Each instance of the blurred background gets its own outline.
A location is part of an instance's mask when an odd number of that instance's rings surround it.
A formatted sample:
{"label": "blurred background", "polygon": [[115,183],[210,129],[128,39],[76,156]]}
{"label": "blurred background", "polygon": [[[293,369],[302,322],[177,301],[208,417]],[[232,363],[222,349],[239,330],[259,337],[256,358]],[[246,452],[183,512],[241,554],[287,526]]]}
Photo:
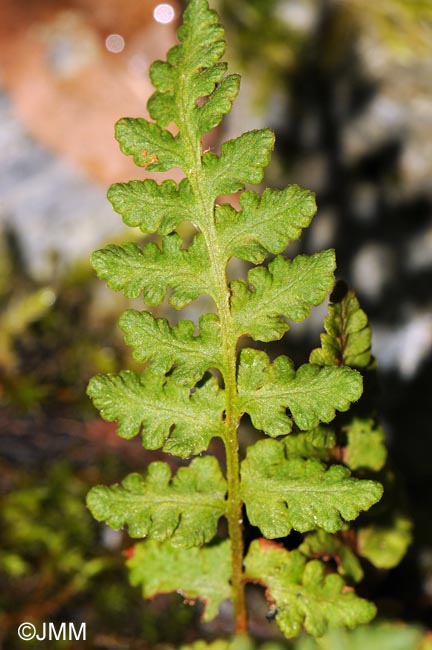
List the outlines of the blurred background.
{"label": "blurred background", "polygon": [[[87,643],[52,643],[50,647],[134,649],[177,646],[179,640],[192,640],[197,635],[199,610],[181,604],[176,596],[143,603],[137,590],[128,585],[123,555],[128,539],[95,523],[84,506],[85,493],[97,482],[112,483],[158,457],[143,450],[139,441],[120,441],[113,426],[102,421],[84,394],[89,377],[98,372],[116,371],[133,363],[115,322],[130,302],[95,279],[89,263],[90,252],[108,242],[137,240],[140,235],[124,227],[104,196],[112,182],[152,176],[121,155],[113,136],[113,123],[122,116],[147,116],[145,104],[152,91],[148,76],[148,66],[172,45],[184,3],[151,0],[2,0],[0,4],[0,547],[0,648],[46,648],[45,644],[18,642],[16,628],[22,620],[87,621]],[[354,289],[370,320],[379,378],[378,407],[406,508],[414,522],[414,540],[398,568],[374,570],[365,589],[378,603],[380,615],[398,627],[374,627],[369,638],[361,632],[327,639],[325,649],[368,648],[411,650],[426,648],[432,610],[432,365],[432,0],[219,0],[213,3],[226,27],[231,70],[243,73],[242,90],[231,115],[209,140],[213,146],[248,129],[269,126],[276,131],[276,149],[264,183],[278,188],[295,182],[316,192],[319,209],[312,226],[289,254],[336,247],[339,277]],[[318,343],[326,305],[282,341],[280,349],[302,363]],[[274,628],[267,624],[255,631],[261,640],[272,639]],[[225,631],[223,615],[208,632]],[[306,639],[295,648],[314,648]],[[395,532],[391,544],[405,543]],[[171,174],[153,174],[159,182]]]}

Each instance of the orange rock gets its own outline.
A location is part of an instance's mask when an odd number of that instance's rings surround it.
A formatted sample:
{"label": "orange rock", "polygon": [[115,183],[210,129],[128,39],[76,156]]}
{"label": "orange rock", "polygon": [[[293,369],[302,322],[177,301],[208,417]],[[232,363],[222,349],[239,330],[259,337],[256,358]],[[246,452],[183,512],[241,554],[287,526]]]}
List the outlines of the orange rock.
{"label": "orange rock", "polygon": [[[137,168],[129,158],[121,154],[113,135],[113,124],[122,116],[146,116],[145,104],[153,89],[148,78],[148,64],[158,58],[164,58],[167,50],[174,44],[179,9],[175,0],[170,0],[177,17],[169,24],[159,24],[153,18],[153,10],[158,0],[148,0],[139,3],[134,0],[55,0],[41,0],[36,3],[29,3],[25,0],[2,0],[0,7],[0,57],[1,81],[14,105],[19,118],[30,133],[52,151],[70,160],[91,178],[106,185],[112,182],[152,176],[159,181],[174,174],[153,174]],[[116,53],[108,51],[105,40],[112,34],[119,34],[124,40],[124,49]]]}

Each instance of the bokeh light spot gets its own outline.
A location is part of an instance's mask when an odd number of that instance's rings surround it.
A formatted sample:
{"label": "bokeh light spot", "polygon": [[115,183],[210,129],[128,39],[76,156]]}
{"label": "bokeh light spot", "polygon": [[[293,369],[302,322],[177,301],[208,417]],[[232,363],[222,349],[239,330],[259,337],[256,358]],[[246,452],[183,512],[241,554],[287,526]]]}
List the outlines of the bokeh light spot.
{"label": "bokeh light spot", "polygon": [[156,6],[153,12],[153,16],[156,21],[163,24],[168,24],[173,20],[175,16],[175,12],[173,6],[167,3],[161,3]]}
{"label": "bokeh light spot", "polygon": [[112,53],[119,53],[123,51],[125,46],[125,41],[123,37],[119,34],[110,34],[105,41],[105,45],[107,50]]}

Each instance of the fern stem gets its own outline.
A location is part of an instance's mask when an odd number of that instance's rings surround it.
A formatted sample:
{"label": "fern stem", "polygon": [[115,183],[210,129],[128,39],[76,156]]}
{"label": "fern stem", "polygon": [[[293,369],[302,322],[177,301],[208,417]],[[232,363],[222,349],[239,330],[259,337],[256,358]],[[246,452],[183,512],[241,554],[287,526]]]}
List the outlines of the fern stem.
{"label": "fern stem", "polygon": [[236,366],[237,362],[236,351],[237,339],[230,307],[230,292],[226,270],[226,260],[220,248],[215,225],[215,208],[213,196],[208,195],[205,178],[202,171],[202,151],[201,138],[189,124],[187,104],[182,101],[186,94],[181,89],[178,94],[179,100],[178,126],[188,145],[188,162],[189,170],[187,174],[196,202],[199,214],[206,226],[202,230],[207,246],[216,293],[214,297],[220,319],[224,364],[223,378],[225,385],[226,402],[225,419],[226,432],[224,438],[228,491],[226,515],[231,546],[232,576],[232,598],[234,607],[235,633],[242,636],[247,630],[247,620],[243,571],[244,544],[243,539],[242,502],[240,495],[240,464],[238,438],[239,417],[235,410],[235,401],[237,390]]}
{"label": "fern stem", "polygon": [[226,273],[226,263],[219,251],[218,242],[213,222],[208,229],[208,247],[213,266],[219,278],[223,277],[223,282],[219,283],[220,297],[217,301],[218,310],[221,323],[222,339],[224,358],[224,377],[226,400],[225,422],[226,432],[224,440],[226,455],[228,495],[227,516],[229,535],[231,542],[232,574],[232,596],[234,607],[236,635],[246,633],[247,623],[243,571],[243,558],[244,554],[242,508],[242,501],[240,495],[240,465],[238,435],[239,417],[235,410],[235,400],[237,393],[236,362],[236,339],[230,307],[230,295]]}
{"label": "fern stem", "polygon": [[242,502],[240,495],[240,464],[238,438],[239,417],[235,410],[235,400],[237,392],[236,363],[236,336],[230,308],[230,292],[226,272],[226,261],[220,248],[214,222],[214,202],[205,194],[205,185],[201,180],[201,156],[196,164],[196,172],[189,177],[201,213],[206,215],[206,227],[203,232],[206,241],[217,293],[214,297],[220,318],[224,363],[223,377],[225,385],[226,403],[225,422],[226,430],[224,441],[226,456],[228,494],[226,514],[231,545],[232,573],[232,596],[235,620],[235,632],[240,635],[246,633],[247,621],[243,572],[244,545],[243,539]]}
{"label": "fern stem", "polygon": [[237,434],[237,425],[234,421],[231,425],[227,423],[229,439],[225,441],[227,465],[228,500],[228,510],[227,515],[229,531],[231,542],[232,564],[232,584],[236,634],[246,633],[247,622],[243,575],[243,557],[244,553],[242,511],[242,503],[240,497],[239,454]]}
{"label": "fern stem", "polygon": [[[243,558],[244,554],[242,508],[242,501],[240,495],[240,465],[238,435],[239,418],[234,408],[237,391],[236,372],[236,342],[229,302],[229,293],[224,266],[223,264],[225,283],[224,300],[218,304],[218,308],[221,324],[225,366],[224,376],[226,399],[226,436],[224,440],[226,455],[228,495],[227,517],[229,533],[231,544],[232,572],[232,596],[234,607],[236,635],[246,633],[247,622],[243,573]],[[217,265],[217,255],[213,261]]]}
{"label": "fern stem", "polygon": [[243,573],[243,561],[244,551],[243,536],[242,503],[240,495],[240,467],[238,435],[239,418],[234,408],[237,391],[236,368],[236,342],[229,301],[229,291],[226,277],[225,262],[220,259],[214,227],[210,227],[208,234],[208,246],[211,253],[210,257],[215,270],[219,276],[222,268],[224,281],[220,289],[220,298],[217,303],[221,324],[225,371],[224,376],[226,400],[226,435],[224,440],[226,455],[228,493],[227,516],[229,535],[231,542],[232,574],[232,596],[234,607],[236,635],[246,633],[247,622]]}

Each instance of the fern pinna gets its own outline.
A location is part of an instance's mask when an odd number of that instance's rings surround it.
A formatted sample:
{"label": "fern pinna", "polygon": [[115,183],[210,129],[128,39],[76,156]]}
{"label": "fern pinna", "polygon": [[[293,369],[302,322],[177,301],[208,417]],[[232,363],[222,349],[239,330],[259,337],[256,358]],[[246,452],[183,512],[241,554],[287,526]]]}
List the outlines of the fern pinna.
{"label": "fern pinna", "polygon": [[[169,290],[169,303],[179,310],[204,293],[214,301],[215,313],[201,315],[198,325],[186,319],[174,326],[147,311],[127,310],[119,322],[136,359],[146,364],[141,374],[126,370],[116,375],[95,376],[87,391],[106,421],[118,421],[118,434],[126,439],[141,434],[145,449],[160,449],[185,459],[196,456],[173,476],[167,463],[153,461],[143,474],[130,474],[121,485],[94,487],[87,500],[94,517],[116,529],[128,526],[130,537],[147,539],[137,544],[129,565],[132,583],[141,584],[145,598],[161,592],[178,591],[188,599],[204,601],[203,620],[215,618],[221,601],[232,598],[237,635],[246,632],[245,584],[252,581],[265,586],[268,600],[277,608],[276,620],[287,637],[296,636],[303,626],[309,633],[320,636],[329,624],[353,626],[371,620],[376,609],[344,584],[351,579],[345,563],[356,564],[354,554],[333,533],[346,529],[349,523],[379,500],[383,489],[378,482],[353,477],[347,465],[338,464],[330,452],[337,442],[327,424],[362,396],[361,373],[330,353],[328,340],[322,354],[315,352],[311,362],[296,369],[288,356],[278,356],[272,363],[266,353],[248,346],[238,351],[240,337],[266,342],[279,340],[289,328],[287,321],[304,321],[313,306],[323,302],[334,285],[335,256],[333,250],[288,259],[280,254],[310,223],[316,209],[313,193],[293,185],[260,193],[244,189],[246,184],[260,184],[275,141],[271,129],[253,130],[222,144],[220,154],[202,150],[201,137],[222,122],[239,90],[240,76],[227,73],[227,65],[219,61],[225,52],[224,31],[206,0],[190,0],[178,35],[179,43],[168,52],[166,62],[155,61],[149,73],[156,90],[147,104],[151,119],[122,118],[115,127],[121,150],[148,170],[165,171],[175,167],[184,171],[183,181],[164,180],[160,185],[150,179],[112,185],[108,197],[127,225],[160,235],[160,243],[112,245],[95,253],[92,260],[97,273],[112,288],[136,299],[142,293],[147,306],[160,305]],[[245,413],[264,438],[248,448],[241,462],[238,440],[238,425]],[[227,280],[227,264],[233,256],[255,265],[245,279]],[[244,504],[249,521],[259,528],[264,538],[252,542],[245,557],[242,516]],[[213,437],[221,438],[227,455],[224,472],[214,456],[203,455]],[[270,540],[287,536],[294,529],[306,535],[300,548],[290,551]],[[332,547],[342,560],[336,572],[330,574],[316,551]],[[364,324],[348,333],[358,353],[369,354]],[[186,220],[197,230],[188,247],[175,229]],[[240,191],[240,211],[218,198]],[[216,538],[219,518],[227,518],[228,539]],[[176,136],[167,127],[174,123]]]}

